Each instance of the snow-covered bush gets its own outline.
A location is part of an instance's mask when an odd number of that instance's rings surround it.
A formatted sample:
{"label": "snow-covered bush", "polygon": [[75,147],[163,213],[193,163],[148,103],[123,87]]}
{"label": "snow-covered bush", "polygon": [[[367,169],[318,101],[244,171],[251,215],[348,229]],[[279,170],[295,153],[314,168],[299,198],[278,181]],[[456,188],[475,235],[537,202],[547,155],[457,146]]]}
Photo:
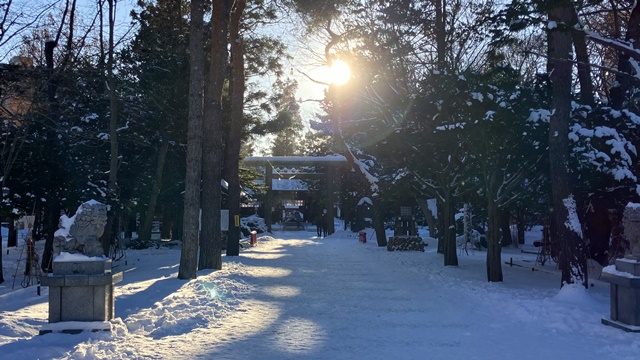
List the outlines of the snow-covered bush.
{"label": "snow-covered bush", "polygon": [[244,236],[249,236],[250,232],[255,230],[258,233],[263,233],[267,231],[266,224],[264,218],[260,217],[256,215],[252,215],[250,216],[241,218],[240,222],[241,230]]}

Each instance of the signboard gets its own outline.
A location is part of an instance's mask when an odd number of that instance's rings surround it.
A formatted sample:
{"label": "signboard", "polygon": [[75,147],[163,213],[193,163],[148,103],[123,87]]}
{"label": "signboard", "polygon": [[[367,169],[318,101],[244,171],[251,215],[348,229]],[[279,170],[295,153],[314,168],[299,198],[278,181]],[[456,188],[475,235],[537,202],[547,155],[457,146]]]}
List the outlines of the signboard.
{"label": "signboard", "polygon": [[[221,231],[228,231],[229,229],[229,210],[227,209],[221,209]],[[200,210],[199,227],[199,231],[201,231],[202,210]]]}
{"label": "signboard", "polygon": [[160,221],[152,221],[151,238],[151,240],[160,240],[161,238],[161,228],[162,222]]}
{"label": "signboard", "polygon": [[227,209],[221,209],[221,231],[228,231],[229,229],[229,210]]}

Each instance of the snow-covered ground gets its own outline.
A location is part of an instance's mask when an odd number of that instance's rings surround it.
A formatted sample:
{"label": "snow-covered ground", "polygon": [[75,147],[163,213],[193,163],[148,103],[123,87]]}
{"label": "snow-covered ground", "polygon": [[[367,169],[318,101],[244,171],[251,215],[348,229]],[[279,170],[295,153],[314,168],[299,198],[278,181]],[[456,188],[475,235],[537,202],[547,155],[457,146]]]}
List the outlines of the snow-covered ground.
{"label": "snow-covered ground", "polygon": [[535,256],[516,249],[504,249],[503,259],[523,266],[504,266],[504,283],[487,283],[485,271],[485,252],[477,251],[459,255],[460,267],[444,267],[441,255],[436,254],[436,243],[431,239],[426,252],[389,252],[377,246],[371,236],[366,244],[359,243],[356,234],[341,231],[324,239],[315,239],[315,228],[310,231],[275,232],[272,237],[259,237],[259,246],[244,249],[239,257],[225,258],[222,272],[200,271],[197,280],[185,281],[176,279],[180,254],[178,247],[127,251],[127,257],[116,264],[116,271],[124,271],[124,281],[116,287],[116,316],[110,333],[55,334],[37,335],[41,327],[47,323],[47,288],[42,288],[42,296],[36,295],[36,287],[21,288],[22,272],[18,271],[15,289],[10,289],[21,247],[3,250],[6,282],[0,285],[0,359],[383,359],[638,359],[640,352],[640,336],[602,325],[599,321],[609,313],[608,285],[595,279],[589,291],[579,288],[559,288],[560,274],[550,264],[532,272]]}

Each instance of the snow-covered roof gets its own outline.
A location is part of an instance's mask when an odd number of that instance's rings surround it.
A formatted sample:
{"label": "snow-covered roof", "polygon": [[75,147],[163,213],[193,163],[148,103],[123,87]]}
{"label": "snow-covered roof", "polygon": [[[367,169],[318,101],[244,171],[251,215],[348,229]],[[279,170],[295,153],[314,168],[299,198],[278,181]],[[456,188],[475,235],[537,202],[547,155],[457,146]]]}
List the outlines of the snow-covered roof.
{"label": "snow-covered roof", "polygon": [[243,162],[246,164],[270,164],[274,166],[283,165],[325,165],[346,163],[347,161],[345,157],[341,155],[328,155],[326,156],[278,156],[256,157],[252,156],[243,158]]}

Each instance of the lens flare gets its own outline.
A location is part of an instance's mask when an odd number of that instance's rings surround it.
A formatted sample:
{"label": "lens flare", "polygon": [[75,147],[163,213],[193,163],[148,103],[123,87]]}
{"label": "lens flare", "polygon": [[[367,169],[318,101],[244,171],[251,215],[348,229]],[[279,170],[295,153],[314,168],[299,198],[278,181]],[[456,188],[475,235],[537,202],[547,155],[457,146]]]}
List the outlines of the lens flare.
{"label": "lens flare", "polygon": [[348,64],[341,60],[334,60],[330,68],[330,75],[331,83],[338,85],[343,85],[349,80],[351,76],[351,72]]}

